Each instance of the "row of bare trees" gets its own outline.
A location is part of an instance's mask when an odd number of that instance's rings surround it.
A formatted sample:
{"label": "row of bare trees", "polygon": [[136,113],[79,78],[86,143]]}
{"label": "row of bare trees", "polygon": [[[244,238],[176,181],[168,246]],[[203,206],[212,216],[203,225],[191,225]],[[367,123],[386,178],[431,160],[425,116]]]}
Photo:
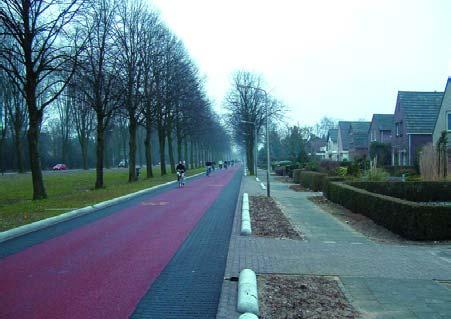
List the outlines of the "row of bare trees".
{"label": "row of bare trees", "polygon": [[[228,153],[231,144],[204,91],[204,86],[198,71],[180,40],[164,25],[157,14],[145,2],[138,0],[5,0],[0,3],[0,79],[10,90],[1,94],[7,110],[0,132],[0,142],[4,141],[6,124],[18,122],[19,134],[26,127],[29,160],[33,183],[33,199],[47,198],[42,175],[39,141],[45,115],[49,113],[56,118],[54,131],[59,133],[63,160],[67,160],[69,140],[77,135],[83,157],[84,168],[88,167],[89,142],[95,139],[96,175],[95,188],[104,188],[105,139],[110,131],[127,126],[129,181],[136,181],[137,143],[144,143],[148,177],[152,177],[152,149],[153,133],[158,135],[159,159],[162,175],[166,174],[166,165],[169,161],[172,173],[178,160],[185,159],[190,166],[197,166],[203,161]],[[138,139],[139,126],[145,129],[143,141]]]}

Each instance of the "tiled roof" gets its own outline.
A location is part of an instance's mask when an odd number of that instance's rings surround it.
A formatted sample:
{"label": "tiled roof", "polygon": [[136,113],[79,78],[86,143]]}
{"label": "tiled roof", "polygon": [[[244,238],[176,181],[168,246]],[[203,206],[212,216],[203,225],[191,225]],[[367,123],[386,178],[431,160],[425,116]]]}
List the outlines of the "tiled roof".
{"label": "tiled roof", "polygon": [[350,127],[351,131],[352,129],[352,134],[350,143],[352,148],[364,148],[368,147],[368,133],[371,122],[366,122],[360,121],[358,122],[351,122]]}
{"label": "tiled roof", "polygon": [[432,133],[435,125],[440,108],[443,96],[443,92],[420,92],[398,91],[398,102],[400,107],[404,113],[404,119],[407,131],[407,133]]}
{"label": "tiled roof", "polygon": [[341,137],[342,145],[343,150],[348,150],[349,148],[349,130],[351,122],[347,121],[339,121],[338,125],[339,127]]}
{"label": "tiled roof", "polygon": [[391,132],[393,125],[393,121],[394,115],[392,114],[373,114],[373,117],[372,122],[375,122],[377,125],[378,130],[382,130],[386,131],[390,130]]}
{"label": "tiled roof", "polygon": [[327,139],[328,141],[330,137],[331,141],[332,139],[332,142],[336,143],[338,138],[338,129],[329,129]]}

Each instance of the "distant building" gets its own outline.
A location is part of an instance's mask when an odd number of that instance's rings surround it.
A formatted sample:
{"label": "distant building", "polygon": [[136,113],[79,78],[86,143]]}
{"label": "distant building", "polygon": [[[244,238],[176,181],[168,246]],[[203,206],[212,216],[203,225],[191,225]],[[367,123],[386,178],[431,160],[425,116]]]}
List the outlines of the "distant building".
{"label": "distant building", "polygon": [[433,142],[435,146],[443,131],[447,132],[448,144],[448,174],[451,174],[451,77],[449,77],[446,86],[443,98],[440,107],[436,122],[434,126],[433,135]]}
{"label": "distant building", "polygon": [[336,161],[338,161],[338,129],[329,129],[326,139],[327,143],[326,154],[326,159]]}
{"label": "distant building", "polygon": [[368,158],[368,134],[371,122],[356,121],[354,122],[350,122],[349,129],[349,159],[352,160],[363,158]]}
{"label": "distant building", "polygon": [[392,129],[392,164],[396,166],[410,166],[414,165],[418,153],[424,145],[432,142],[432,135],[442,102],[443,92],[421,92],[399,91],[396,104]]}
{"label": "distant building", "polygon": [[319,160],[327,158],[326,157],[327,141],[323,138],[312,135],[309,139],[306,144],[306,150],[309,156],[312,156]]}
{"label": "distant building", "polygon": [[373,114],[368,136],[369,143],[374,142],[384,143],[387,144],[391,143],[392,133],[393,122],[394,114]]}
{"label": "distant building", "polygon": [[345,160],[349,160],[349,133],[350,123],[352,122],[346,121],[339,121],[338,125],[338,129],[337,146],[338,150],[337,152],[339,161]]}

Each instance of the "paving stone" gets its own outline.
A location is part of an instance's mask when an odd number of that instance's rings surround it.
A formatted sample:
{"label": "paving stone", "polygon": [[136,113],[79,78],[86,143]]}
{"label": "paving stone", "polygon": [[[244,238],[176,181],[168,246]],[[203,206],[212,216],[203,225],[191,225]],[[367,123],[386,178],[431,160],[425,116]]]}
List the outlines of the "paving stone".
{"label": "paving stone", "polygon": [[[240,216],[236,214],[230,242],[225,276],[236,276],[242,268],[250,268],[259,273],[334,275],[339,276],[344,288],[344,293],[352,303],[373,318],[451,318],[451,290],[434,280],[451,280],[451,264],[440,257],[449,250],[451,246],[405,245],[384,244],[373,242],[312,203],[307,197],[319,194],[295,192],[289,189],[287,184],[279,182],[272,178],[272,196],[282,205],[284,212],[293,224],[304,232],[306,241],[282,240],[269,238],[245,237],[239,235]],[[233,318],[236,314],[234,304],[227,298],[236,287],[224,283],[217,318]],[[259,195],[263,193],[251,176],[242,179],[241,192],[247,192],[251,196]]]}

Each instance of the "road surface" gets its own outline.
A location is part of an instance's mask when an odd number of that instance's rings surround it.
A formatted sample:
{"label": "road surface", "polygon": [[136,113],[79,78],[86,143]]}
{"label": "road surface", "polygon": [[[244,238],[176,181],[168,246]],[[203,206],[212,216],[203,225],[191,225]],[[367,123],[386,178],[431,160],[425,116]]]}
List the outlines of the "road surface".
{"label": "road surface", "polygon": [[215,318],[222,283],[233,216],[240,185],[241,172],[237,166],[227,170],[217,171],[209,177],[202,176],[188,182],[185,188],[179,189],[172,185],[124,203],[0,244],[0,318],[130,318]]}

